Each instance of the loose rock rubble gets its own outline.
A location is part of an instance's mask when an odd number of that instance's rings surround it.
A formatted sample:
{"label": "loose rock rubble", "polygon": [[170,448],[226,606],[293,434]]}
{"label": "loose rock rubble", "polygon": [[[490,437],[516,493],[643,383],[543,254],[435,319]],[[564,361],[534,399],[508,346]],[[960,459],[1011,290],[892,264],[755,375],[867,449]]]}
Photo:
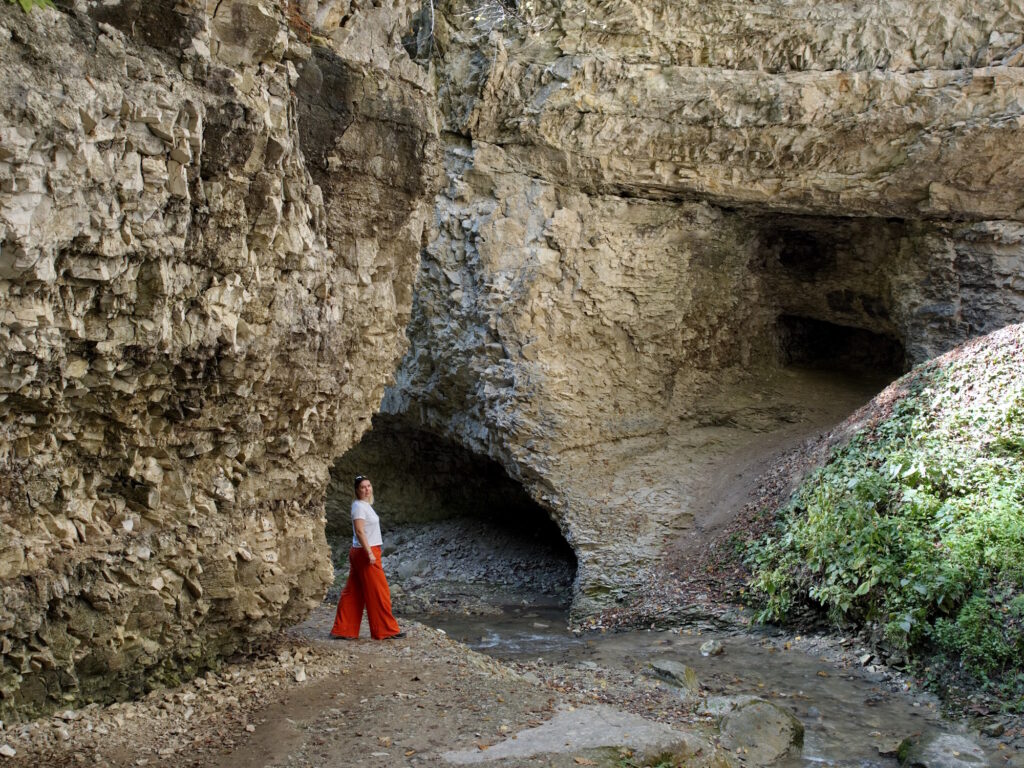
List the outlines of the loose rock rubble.
{"label": "loose rock rubble", "polygon": [[389,533],[384,565],[393,586],[393,594],[407,612],[422,613],[445,611],[478,613],[499,611],[507,605],[568,605],[576,566],[571,554],[563,544],[542,539],[527,531],[504,530],[484,520],[468,518],[404,527]]}

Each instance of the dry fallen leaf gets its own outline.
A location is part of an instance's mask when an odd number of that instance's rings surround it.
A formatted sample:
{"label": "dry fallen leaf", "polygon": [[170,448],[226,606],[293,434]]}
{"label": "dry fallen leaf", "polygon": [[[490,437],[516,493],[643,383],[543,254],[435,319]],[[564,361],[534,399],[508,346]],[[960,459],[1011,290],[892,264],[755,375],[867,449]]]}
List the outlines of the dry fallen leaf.
{"label": "dry fallen leaf", "polygon": [[598,764],[596,762],[587,758],[583,757],[574,757],[574,762],[578,765],[591,766],[595,766]]}

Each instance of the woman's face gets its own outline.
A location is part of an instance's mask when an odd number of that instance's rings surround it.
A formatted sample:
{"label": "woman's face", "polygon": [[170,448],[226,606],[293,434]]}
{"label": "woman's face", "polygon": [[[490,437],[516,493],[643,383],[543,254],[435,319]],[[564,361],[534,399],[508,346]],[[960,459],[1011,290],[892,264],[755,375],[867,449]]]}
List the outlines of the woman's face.
{"label": "woman's face", "polygon": [[367,479],[363,479],[359,484],[357,488],[356,495],[357,499],[365,501],[372,497],[372,487],[371,482]]}

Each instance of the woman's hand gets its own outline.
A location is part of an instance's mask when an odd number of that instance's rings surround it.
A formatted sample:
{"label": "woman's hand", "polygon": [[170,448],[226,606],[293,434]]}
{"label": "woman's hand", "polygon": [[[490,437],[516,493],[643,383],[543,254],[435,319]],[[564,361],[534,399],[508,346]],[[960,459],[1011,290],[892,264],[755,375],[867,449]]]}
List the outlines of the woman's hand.
{"label": "woman's hand", "polygon": [[366,552],[371,566],[376,562],[375,554],[367,539],[365,529],[365,520],[357,518],[353,521],[355,533],[357,538]]}

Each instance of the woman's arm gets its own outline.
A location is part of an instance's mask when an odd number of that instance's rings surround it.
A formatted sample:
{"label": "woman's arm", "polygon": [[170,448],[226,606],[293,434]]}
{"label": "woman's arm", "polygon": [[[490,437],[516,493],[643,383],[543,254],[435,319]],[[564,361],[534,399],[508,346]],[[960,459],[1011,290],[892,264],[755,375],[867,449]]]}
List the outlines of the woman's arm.
{"label": "woman's arm", "polygon": [[354,529],[356,536],[361,545],[367,553],[371,566],[375,563],[376,559],[373,550],[368,543],[365,530],[365,521],[361,518],[357,518],[353,520]]}

